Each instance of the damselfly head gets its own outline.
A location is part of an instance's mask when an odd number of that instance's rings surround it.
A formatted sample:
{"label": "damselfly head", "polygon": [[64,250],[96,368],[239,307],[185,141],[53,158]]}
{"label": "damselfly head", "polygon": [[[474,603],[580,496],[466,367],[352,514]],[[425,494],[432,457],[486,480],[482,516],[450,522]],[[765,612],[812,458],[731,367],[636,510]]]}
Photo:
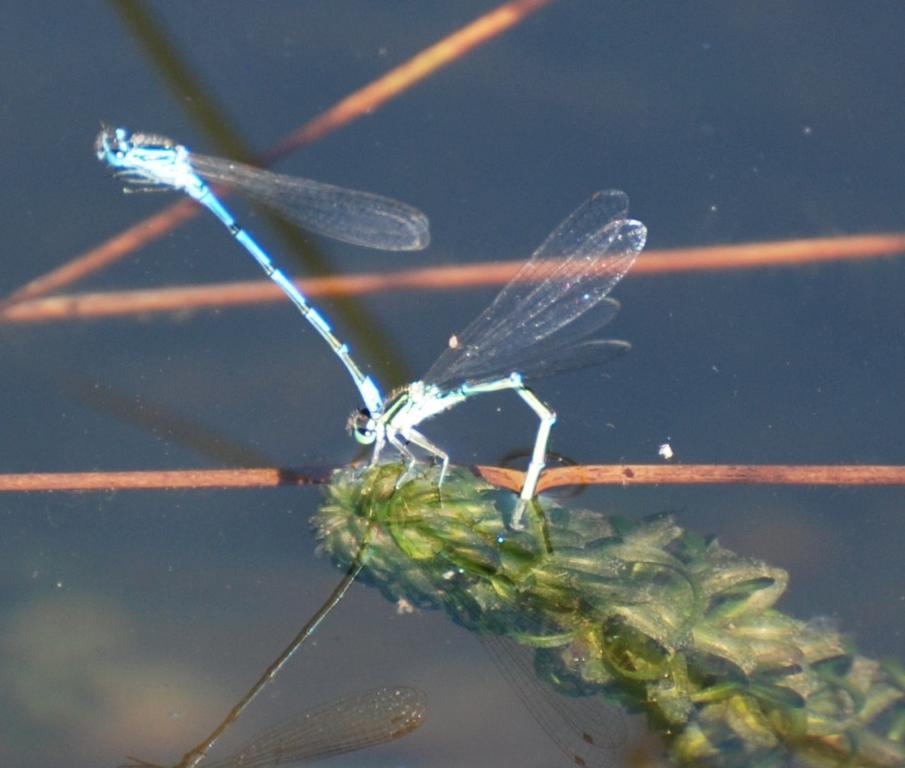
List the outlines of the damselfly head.
{"label": "damselfly head", "polygon": [[127,128],[121,127],[114,128],[103,124],[95,142],[95,149],[99,159],[108,161],[115,165],[114,160],[123,158],[134,150],[170,150],[178,148],[176,143],[168,137],[157,134],[145,133],[132,133]]}
{"label": "damselfly head", "polygon": [[128,133],[122,128],[113,128],[102,124],[101,130],[98,134],[95,143],[95,148],[98,159],[102,160],[106,160],[122,151],[120,146],[122,141],[128,142]]}
{"label": "damselfly head", "polygon": [[374,443],[376,439],[376,422],[369,409],[365,408],[353,412],[347,423],[347,429],[354,437],[357,442],[364,445],[369,445]]}

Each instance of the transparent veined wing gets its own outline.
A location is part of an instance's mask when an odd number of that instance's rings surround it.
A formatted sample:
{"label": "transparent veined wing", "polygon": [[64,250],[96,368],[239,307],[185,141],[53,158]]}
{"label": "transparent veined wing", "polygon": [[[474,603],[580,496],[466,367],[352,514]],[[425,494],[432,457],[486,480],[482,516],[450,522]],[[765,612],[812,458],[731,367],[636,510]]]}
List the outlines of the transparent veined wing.
{"label": "transparent veined wing", "polygon": [[564,754],[572,765],[590,768],[609,768],[615,764],[619,749],[626,741],[625,716],[619,706],[608,702],[600,695],[570,696],[559,692],[546,682],[538,678],[535,668],[533,649],[522,646],[510,639],[499,635],[481,635],[481,642],[504,677],[537,723]]}
{"label": "transparent veined wing", "polygon": [[426,694],[416,689],[405,687],[387,687],[353,695],[306,711],[256,736],[227,757],[203,762],[209,768],[267,768],[278,765],[291,765],[355,751],[399,738],[416,729],[423,722],[426,706]]}
{"label": "transparent veined wing", "polygon": [[418,250],[426,247],[430,240],[428,219],[421,211],[400,201],[372,193],[348,189],[303,178],[283,175],[219,158],[190,153],[190,162],[196,173],[209,182],[234,188],[254,200],[277,211],[306,230],[348,243],[384,250]]}
{"label": "transparent veined wing", "polygon": [[[445,389],[466,381],[485,381],[500,378],[517,371],[526,375],[544,375],[609,358],[627,348],[624,342],[605,344],[603,339],[591,339],[618,312],[619,304],[607,295],[631,267],[646,241],[646,228],[638,221],[627,219],[628,197],[619,190],[596,192],[555,229],[485,311],[460,333],[423,378]],[[569,349],[577,353],[575,360],[568,357]]]}
{"label": "transparent veined wing", "polygon": [[[534,379],[600,364],[624,355],[632,348],[628,341],[606,338],[586,338],[578,333],[578,329],[570,329],[570,339],[559,339],[559,333],[533,347],[531,357],[499,354],[493,358],[493,368],[490,374],[471,375],[466,381],[489,380],[502,377],[517,370],[526,379]],[[461,381],[456,375],[451,379],[441,380],[440,386],[454,386]]]}

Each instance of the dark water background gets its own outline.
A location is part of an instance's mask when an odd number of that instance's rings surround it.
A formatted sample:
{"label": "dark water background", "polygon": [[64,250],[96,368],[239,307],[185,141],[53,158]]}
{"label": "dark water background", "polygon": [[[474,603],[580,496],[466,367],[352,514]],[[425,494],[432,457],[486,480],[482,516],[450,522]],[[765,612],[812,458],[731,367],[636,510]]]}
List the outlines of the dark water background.
{"label": "dark water background", "polygon": [[[423,254],[392,256],[319,241],[319,253],[337,273],[524,257],[595,188],[624,188],[656,248],[902,230],[905,217],[905,7],[899,2],[638,3],[561,0],[376,112],[283,161],[283,171],[403,198],[430,214],[434,244]],[[129,752],[160,762],[174,759],[206,730],[322,600],[339,575],[315,550],[306,520],[320,499],[317,489],[2,496],[0,509],[0,765],[22,768],[114,766]],[[171,195],[122,195],[91,152],[100,119],[169,134],[199,151],[213,151],[214,139],[189,116],[199,98],[161,73],[178,58],[248,148],[262,149],[350,92],[492,7],[490,2],[151,2],[141,38],[124,23],[123,4],[84,2],[5,3],[0,28],[0,167],[4,176],[2,295],[172,202]],[[681,462],[905,463],[902,404],[905,262],[890,258],[819,266],[626,279],[616,292],[625,308],[611,328],[635,350],[616,364],[543,382],[537,391],[561,413],[552,448],[584,463],[657,462],[657,446],[669,437]],[[154,469],[218,466],[159,429],[150,432],[111,412],[116,398],[214,430],[279,466],[343,464],[356,454],[343,428],[357,395],[319,340],[286,305],[248,309],[0,328],[1,472]],[[335,765],[561,765],[559,754],[515,700],[475,639],[436,613],[402,617],[373,590],[358,586],[242,727],[250,729],[341,693],[388,683],[415,685],[429,693],[428,724],[406,740]],[[634,516],[672,509],[690,530],[718,534],[725,546],[789,569],[793,580],[781,607],[799,617],[832,616],[867,655],[905,655],[905,543],[902,489],[666,488],[591,491],[577,502]],[[383,349],[368,344],[335,302],[319,302],[388,388],[417,376],[494,294],[489,290],[375,295],[359,301],[368,327],[384,337]],[[210,217],[201,217],[78,287],[108,289],[255,279],[255,268]],[[426,430],[459,461],[492,463],[531,442],[535,421],[517,399],[503,395],[458,409]],[[243,217],[295,272],[306,263],[259,217]],[[152,28],[166,43],[151,54],[145,44]]]}

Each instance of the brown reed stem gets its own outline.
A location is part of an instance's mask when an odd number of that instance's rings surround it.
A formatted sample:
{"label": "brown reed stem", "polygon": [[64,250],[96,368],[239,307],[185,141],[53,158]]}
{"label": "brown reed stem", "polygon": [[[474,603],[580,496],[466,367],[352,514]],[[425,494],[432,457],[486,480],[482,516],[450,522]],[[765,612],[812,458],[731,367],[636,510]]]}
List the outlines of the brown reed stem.
{"label": "brown reed stem", "polygon": [[[269,281],[261,280],[125,291],[72,294],[35,299],[4,307],[0,303],[0,323],[27,323],[165,312],[181,312],[198,309],[284,301],[283,293]],[[794,265],[846,259],[859,259],[905,252],[905,233],[894,233],[690,248],[644,252],[634,267],[632,275],[655,275],[678,272]],[[296,283],[309,298],[325,296],[354,296],[403,290],[422,291],[497,285],[507,282],[521,266],[521,262],[505,261],[404,270],[386,273],[366,273],[305,279]]]}
{"label": "brown reed stem", "polygon": [[517,25],[531,14],[549,4],[553,0],[512,0],[502,4],[417,54],[368,85],[351,94],[282,140],[263,156],[264,162],[269,162],[302,146],[318,140],[335,129],[372,112],[445,66],[451,64],[471,51]]}
{"label": "brown reed stem", "polygon": [[[833,485],[838,486],[905,485],[905,465],[665,465],[621,464],[617,465],[583,465],[548,469],[541,477],[539,491],[570,485],[744,484],[751,485]],[[308,468],[282,468],[98,472],[0,474],[0,492],[98,491],[233,488],[252,488],[322,484],[329,481],[332,468],[312,467]],[[519,489],[525,474],[518,470],[488,466],[478,466],[474,469],[489,482],[502,487]]]}

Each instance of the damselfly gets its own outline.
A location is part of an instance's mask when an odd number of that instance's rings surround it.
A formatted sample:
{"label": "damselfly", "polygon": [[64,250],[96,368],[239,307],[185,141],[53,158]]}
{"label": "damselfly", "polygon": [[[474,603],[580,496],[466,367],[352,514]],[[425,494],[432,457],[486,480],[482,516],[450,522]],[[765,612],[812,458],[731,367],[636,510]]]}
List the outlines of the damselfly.
{"label": "damselfly", "polygon": [[411,476],[417,460],[409,445],[417,446],[441,462],[440,484],[448,467],[449,455],[416,429],[422,422],[477,395],[511,389],[535,412],[540,422],[526,476],[512,520],[513,527],[519,527],[526,503],[533,498],[540,473],[544,466],[547,441],[557,415],[525,385],[525,380],[598,363],[627,351],[628,342],[598,338],[595,334],[615,316],[620,304],[607,295],[631,267],[646,241],[646,228],[641,222],[627,218],[628,198],[622,191],[612,190],[595,193],[555,229],[485,311],[462,332],[453,337],[448,347],[423,378],[394,392],[379,412],[369,406],[350,417],[349,428],[360,442],[374,445],[372,465],[376,464],[387,442],[408,461],[408,470],[400,479],[400,484]]}
{"label": "damselfly", "polygon": [[104,127],[98,135],[95,145],[98,158],[113,168],[117,176],[130,186],[125,189],[150,190],[170,189],[182,191],[212,212],[227,228],[232,236],[250,253],[271,280],[277,284],[330,347],[350,374],[368,409],[379,413],[383,404],[382,394],[371,377],[364,374],[351,357],[348,347],[335,336],[330,325],[280,269],[276,268],[267,253],[247,231],[240,227],[206,182],[230,187],[275,210],[309,230],[341,241],[384,250],[418,250],[429,244],[429,221],[420,211],[396,200],[365,192],[351,190],[306,179],[284,176],[227,160],[195,154],[167,137]]}

